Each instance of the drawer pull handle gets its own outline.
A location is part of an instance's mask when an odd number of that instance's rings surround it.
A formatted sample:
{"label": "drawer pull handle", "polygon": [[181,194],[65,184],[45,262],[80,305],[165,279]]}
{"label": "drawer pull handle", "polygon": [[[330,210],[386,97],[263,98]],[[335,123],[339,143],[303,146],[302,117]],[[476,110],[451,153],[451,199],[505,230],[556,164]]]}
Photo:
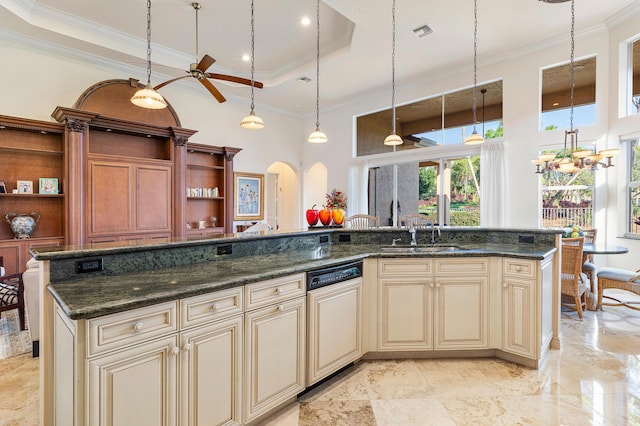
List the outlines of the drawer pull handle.
{"label": "drawer pull handle", "polygon": [[523,268],[522,267],[521,265],[516,265],[514,269],[518,272],[521,272]]}
{"label": "drawer pull handle", "polygon": [[174,347],[171,351],[171,355],[173,356],[177,356],[179,354],[180,350],[180,348],[176,347]]}
{"label": "drawer pull handle", "polygon": [[144,326],[145,325],[141,322],[139,322],[134,325],[134,329],[135,331],[139,331],[143,330]]}
{"label": "drawer pull handle", "polygon": [[284,306],[282,305],[278,305],[277,308],[277,310],[281,312],[284,311]]}
{"label": "drawer pull handle", "polygon": [[282,293],[282,289],[279,287],[278,286],[275,290],[276,295],[277,294],[281,294]]}
{"label": "drawer pull handle", "polygon": [[220,308],[220,304],[218,303],[214,303],[212,307],[212,311],[218,311]]}
{"label": "drawer pull handle", "polygon": [[183,350],[188,352],[189,351],[191,350],[191,345],[192,344],[188,343],[184,345]]}

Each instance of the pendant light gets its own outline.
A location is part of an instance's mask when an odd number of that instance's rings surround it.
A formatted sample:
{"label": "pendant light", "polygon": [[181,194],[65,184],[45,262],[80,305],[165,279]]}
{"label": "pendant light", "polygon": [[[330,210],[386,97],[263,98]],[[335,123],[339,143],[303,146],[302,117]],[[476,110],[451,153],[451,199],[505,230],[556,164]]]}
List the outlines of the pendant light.
{"label": "pendant light", "polygon": [[476,145],[481,144],[485,142],[483,136],[478,134],[476,129],[477,119],[477,0],[474,0],[474,71],[473,100],[473,104],[472,108],[473,112],[473,131],[471,135],[464,140],[464,144],[469,145]]}
{"label": "pendant light", "polygon": [[316,43],[316,114],[316,127],[315,131],[310,134],[308,138],[308,142],[313,143],[324,143],[328,141],[327,136],[320,130],[319,125],[319,74],[320,76],[319,67],[320,45],[320,2],[321,1],[317,0],[316,9],[317,34]]}
{"label": "pendant light", "polygon": [[167,104],[163,97],[156,91],[152,87],[150,83],[151,73],[151,1],[147,0],[147,83],[144,88],[139,90],[131,97],[130,101],[137,106],[148,109],[162,109],[167,107]]}
{"label": "pendant light", "polygon": [[395,26],[396,22],[395,11],[395,0],[393,0],[392,3],[392,98],[391,102],[392,116],[392,134],[386,137],[384,141],[384,145],[393,146],[401,145],[403,142],[402,138],[396,134],[396,120],[395,97],[395,35],[396,31]]}
{"label": "pendant light", "polygon": [[251,109],[249,115],[243,118],[240,124],[241,127],[249,129],[262,129],[264,126],[264,122],[259,116],[255,115],[254,108],[255,108],[254,101],[254,85],[255,59],[254,55],[255,47],[255,34],[254,11],[254,0],[252,0],[251,3]]}
{"label": "pendant light", "polygon": [[[585,150],[579,147],[578,138],[578,129],[574,129],[573,123],[574,105],[575,75],[574,55],[575,35],[575,1],[571,0],[571,23],[570,72],[570,130],[565,130],[564,145],[561,158],[556,158],[556,154],[541,154],[537,159],[531,160],[532,164],[537,167],[535,173],[540,174],[545,172],[556,171],[568,174],[573,174],[583,169],[598,170],[598,166],[605,168],[613,167],[612,159],[620,150],[616,148],[602,150],[598,153],[591,150]],[[570,154],[566,157],[567,152]]]}

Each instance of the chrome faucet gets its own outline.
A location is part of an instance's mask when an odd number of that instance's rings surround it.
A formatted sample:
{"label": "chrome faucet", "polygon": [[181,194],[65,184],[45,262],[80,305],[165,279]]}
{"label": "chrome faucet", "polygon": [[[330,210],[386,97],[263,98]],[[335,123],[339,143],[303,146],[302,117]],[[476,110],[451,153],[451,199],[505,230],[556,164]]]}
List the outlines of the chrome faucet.
{"label": "chrome faucet", "polygon": [[416,236],[416,230],[413,226],[409,228],[409,232],[411,237],[411,246],[415,246],[417,245]]}
{"label": "chrome faucet", "polygon": [[431,241],[430,239],[431,244],[435,244],[435,232],[437,229],[438,236],[441,236],[441,231],[439,226],[437,227],[435,227],[435,225],[432,221],[431,226]]}

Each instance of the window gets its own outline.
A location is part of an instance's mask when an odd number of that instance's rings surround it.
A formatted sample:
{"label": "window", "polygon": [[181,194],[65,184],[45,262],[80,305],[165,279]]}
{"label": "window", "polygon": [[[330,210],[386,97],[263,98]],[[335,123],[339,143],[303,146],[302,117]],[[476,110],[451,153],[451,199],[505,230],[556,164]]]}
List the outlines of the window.
{"label": "window", "polygon": [[[570,128],[571,90],[570,63],[542,70],[542,93],[540,128],[542,131],[560,128]],[[574,62],[574,127],[593,124],[596,120],[595,98],[596,88],[596,57],[586,59]]]}
{"label": "window", "polygon": [[627,232],[632,235],[640,237],[640,148],[637,138],[628,141],[629,153],[628,192],[628,203],[629,207],[628,214],[629,219]]}
{"label": "window", "polygon": [[[542,228],[562,228],[576,225],[586,229],[593,228],[594,173],[587,170],[582,170],[572,175],[556,172],[545,172],[542,176]],[[563,150],[547,150],[545,153],[557,153]]]}
{"label": "window", "polygon": [[640,38],[629,44],[629,75],[630,83],[628,86],[630,91],[631,105],[630,103],[631,114],[636,114],[640,113]]}

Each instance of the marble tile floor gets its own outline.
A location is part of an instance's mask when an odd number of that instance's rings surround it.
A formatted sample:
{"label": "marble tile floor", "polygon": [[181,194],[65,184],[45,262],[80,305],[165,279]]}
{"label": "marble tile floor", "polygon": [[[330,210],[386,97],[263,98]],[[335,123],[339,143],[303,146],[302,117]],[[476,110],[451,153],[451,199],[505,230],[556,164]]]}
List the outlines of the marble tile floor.
{"label": "marble tile floor", "polygon": [[[603,312],[587,311],[583,321],[578,320],[575,311],[562,311],[563,349],[552,351],[541,369],[534,370],[496,359],[466,359],[363,361],[301,397],[298,401],[286,407],[262,423],[269,426],[362,425],[586,425],[640,425],[640,312],[618,307],[605,307]],[[0,360],[0,426],[16,425],[29,426],[38,424],[38,361],[27,354]]]}

